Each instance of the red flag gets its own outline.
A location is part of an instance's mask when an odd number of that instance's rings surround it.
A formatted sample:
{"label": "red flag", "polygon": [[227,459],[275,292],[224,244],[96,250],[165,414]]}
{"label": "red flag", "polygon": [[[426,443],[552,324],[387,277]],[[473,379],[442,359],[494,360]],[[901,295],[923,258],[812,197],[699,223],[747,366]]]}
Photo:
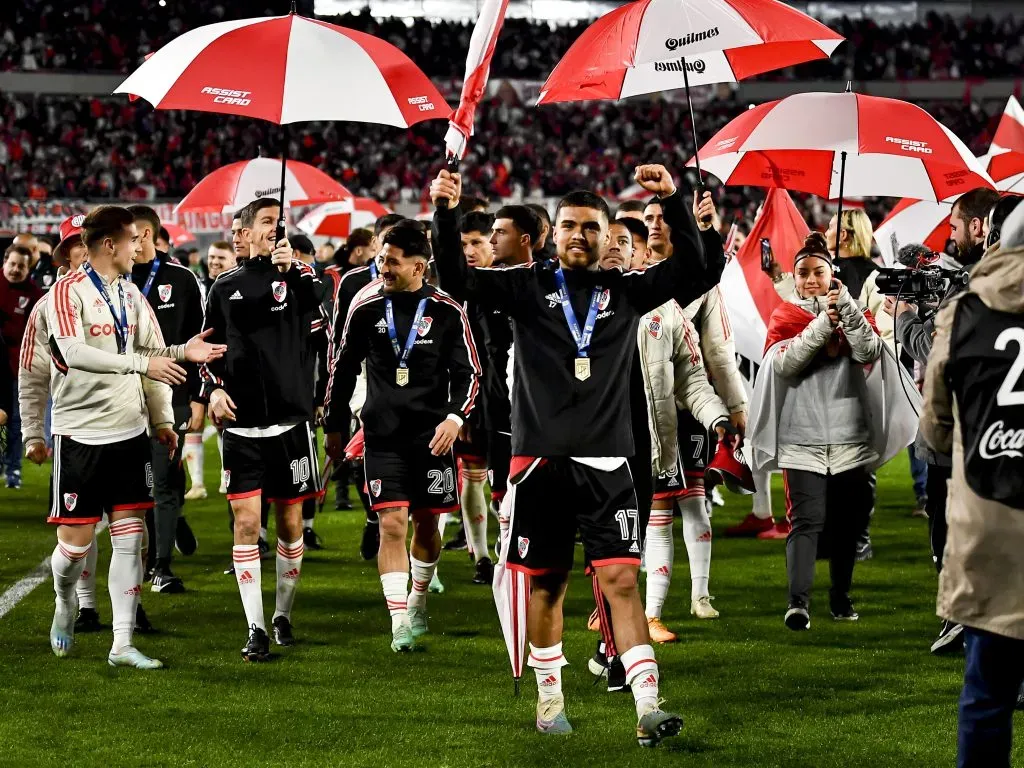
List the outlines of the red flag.
{"label": "red flag", "polygon": [[472,132],[476,108],[484,94],[497,39],[504,20],[508,0],[483,0],[479,17],[471,37],[460,103],[456,112],[450,121],[450,126],[445,138],[447,154],[461,160]]}

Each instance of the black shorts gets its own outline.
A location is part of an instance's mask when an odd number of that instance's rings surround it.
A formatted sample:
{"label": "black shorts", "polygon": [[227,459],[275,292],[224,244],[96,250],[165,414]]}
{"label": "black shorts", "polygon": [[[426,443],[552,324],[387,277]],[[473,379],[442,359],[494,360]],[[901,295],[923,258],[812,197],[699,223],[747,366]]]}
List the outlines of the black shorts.
{"label": "black shorts", "polygon": [[707,429],[688,411],[679,410],[678,415],[678,436],[679,456],[688,488],[692,489],[698,485],[703,487],[705,470],[714,453],[714,447]]}
{"label": "black shorts", "polygon": [[50,495],[50,509],[47,522],[59,525],[82,525],[99,523],[104,511],[147,510],[155,505],[152,497],[153,479],[150,440],[144,432],[125,441],[100,445],[87,445],[65,436],[54,435],[54,461]]}
{"label": "black shorts", "polygon": [[464,440],[460,438],[456,440],[453,449],[456,458],[482,464],[486,463],[488,454],[488,432],[472,421],[469,433],[469,440]]}
{"label": "black shorts", "polygon": [[677,453],[676,463],[665,472],[662,473],[655,478],[653,500],[666,500],[684,497],[688,490],[682,464]]}
{"label": "black shorts", "polygon": [[459,497],[454,455],[450,452],[441,456],[434,456],[428,447],[432,434],[395,448],[365,448],[364,465],[367,491],[373,511],[407,506],[411,511],[425,511],[435,514],[458,511]]}
{"label": "black shorts", "polygon": [[508,559],[509,568],[534,575],[571,570],[577,529],[579,530],[588,564],[594,567],[615,564],[640,565],[642,532],[633,480],[626,464],[610,471],[599,470],[565,457],[552,459],[534,459],[524,472],[518,472],[508,491],[511,501],[511,543]]}
{"label": "black shorts", "polygon": [[228,500],[261,496],[267,501],[289,504],[298,503],[322,494],[317,453],[308,422],[301,422],[282,434],[270,437],[247,437],[225,430],[223,434],[223,467]]}
{"label": "black shorts", "polygon": [[511,434],[506,432],[490,431],[488,438],[488,455],[487,459],[489,484],[491,489],[491,495],[492,501],[501,501],[507,491],[511,460]]}

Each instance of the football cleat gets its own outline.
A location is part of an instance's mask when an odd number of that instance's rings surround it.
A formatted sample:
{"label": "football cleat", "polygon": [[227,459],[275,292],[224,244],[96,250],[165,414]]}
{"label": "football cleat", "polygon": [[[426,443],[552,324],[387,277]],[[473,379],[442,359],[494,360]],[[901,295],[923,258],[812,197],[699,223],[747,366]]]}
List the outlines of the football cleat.
{"label": "football cleat", "polygon": [[184,496],[185,500],[204,500],[209,496],[204,485],[193,485]]}
{"label": "football cleat", "polygon": [[151,590],[154,592],[168,594],[179,594],[185,592],[185,588],[181,579],[173,574],[168,565],[159,562],[154,571],[151,581]]}
{"label": "football cleat", "polygon": [[748,513],[746,517],[738,524],[727,528],[724,535],[727,537],[754,537],[761,533],[772,529],[775,525],[772,518],[758,518],[752,513]]}
{"label": "football cleat", "polygon": [[66,614],[55,610],[49,636],[51,648],[54,654],[59,657],[65,657],[69,655],[74,645],[74,619],[76,612],[74,608],[70,607]]}
{"label": "football cleat", "polygon": [[242,648],[241,652],[243,660],[249,662],[263,662],[269,660],[270,655],[269,650],[269,638],[266,632],[252,624],[246,645]]}
{"label": "football cleat", "polygon": [[98,613],[95,608],[80,608],[75,622],[74,629],[74,633],[90,633],[103,631],[105,628],[100,621]]}
{"label": "football cleat", "polygon": [[848,596],[841,596],[830,601],[830,611],[834,620],[839,621],[857,621],[860,617],[855,610],[852,602]]}
{"label": "football cleat", "polygon": [[272,626],[273,634],[275,643],[280,646],[293,646],[296,642],[293,632],[293,628],[288,618],[284,616],[279,616],[273,619]]}
{"label": "football cleat", "polygon": [[268,559],[271,555],[271,548],[268,542],[264,538],[260,537],[257,543],[259,554],[261,559]]}
{"label": "football cleat", "polygon": [[654,617],[649,617],[648,622],[649,632],[651,640],[657,643],[662,644],[674,642],[678,639],[677,635],[669,630],[664,624],[660,618]]}
{"label": "football cleat", "polygon": [[637,741],[641,747],[655,747],[664,739],[676,736],[681,732],[683,725],[683,718],[676,714],[665,712],[655,707],[640,717],[636,728]]}
{"label": "football cleat", "polygon": [[493,582],[494,568],[493,562],[487,557],[482,557],[476,564],[476,571],[473,580],[473,584],[486,585],[490,586]]}
{"label": "football cleat", "polygon": [[393,631],[393,638],[390,646],[392,651],[397,653],[412,651],[415,645],[415,639],[410,624],[401,623]]}
{"label": "football cleat", "polygon": [[235,568],[233,562],[232,563],[228,568],[227,568],[223,571],[224,575],[229,575],[234,576],[235,574]]}
{"label": "football cleat", "polygon": [[538,732],[547,735],[564,735],[572,732],[572,728],[565,713],[563,696],[559,696],[545,701],[538,701],[537,707],[536,726]]}
{"label": "football cleat", "polygon": [[716,609],[711,606],[711,597],[706,595],[691,601],[691,614],[700,619],[715,619],[719,618],[720,614]]}
{"label": "football cleat", "polygon": [[428,586],[428,592],[435,594],[444,594],[445,588],[439,577],[439,576],[435,568],[435,571]]}
{"label": "football cleat", "polygon": [[304,548],[308,550],[320,550],[325,549],[318,534],[311,528],[303,528],[303,540]]}
{"label": "football cleat", "polygon": [[770,528],[757,534],[757,538],[761,540],[786,540],[792,529],[791,523],[787,520],[776,523]]}
{"label": "football cleat", "polygon": [[413,638],[419,638],[428,632],[427,614],[425,609],[409,607],[408,613],[411,631]]}
{"label": "football cleat", "polygon": [[108,657],[108,664],[113,667],[130,667],[138,669],[151,670],[164,668],[163,663],[159,660],[148,657],[143,654],[131,645],[118,652],[111,651]]}

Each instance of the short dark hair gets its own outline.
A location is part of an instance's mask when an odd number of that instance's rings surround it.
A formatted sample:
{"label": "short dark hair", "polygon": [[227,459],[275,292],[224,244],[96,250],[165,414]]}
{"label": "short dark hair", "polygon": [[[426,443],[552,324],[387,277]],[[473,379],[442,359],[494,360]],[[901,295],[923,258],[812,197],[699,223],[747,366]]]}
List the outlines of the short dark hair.
{"label": "short dark hair", "polygon": [[534,203],[529,203],[525,205],[538,216],[542,223],[546,222],[549,227],[551,226],[551,217],[546,207],[540,204]]}
{"label": "short dark hair", "polygon": [[417,256],[429,260],[432,255],[429,241],[424,228],[419,221],[404,220],[395,224],[386,234],[383,241],[385,245],[392,245],[402,249],[405,257]]}
{"label": "short dark hair", "polygon": [[118,206],[107,205],[96,208],[86,216],[82,226],[82,242],[90,249],[106,238],[110,237],[115,239],[122,235],[134,222],[135,218],[128,209]]}
{"label": "short dark hair", "polygon": [[487,200],[478,196],[463,194],[460,199],[460,206],[463,210],[473,212],[473,209],[481,207],[486,211],[488,204]]}
{"label": "short dark hair", "polygon": [[954,208],[958,208],[960,218],[967,222],[977,218],[984,221],[992,208],[999,200],[1000,194],[992,189],[982,187],[968,191],[954,202]]}
{"label": "short dark hair", "polygon": [[359,228],[352,231],[346,240],[345,246],[350,250],[359,247],[368,247],[371,243],[373,235],[369,229],[363,228]]}
{"label": "short dark hair", "polygon": [[466,234],[472,232],[490,233],[494,219],[492,215],[478,211],[474,211],[463,216],[461,226],[461,233]]}
{"label": "short dark hair", "polygon": [[235,210],[232,216],[232,222],[236,220],[241,220],[243,212],[245,205],[241,208]]}
{"label": "short dark hair", "polygon": [[495,220],[500,219],[510,219],[521,234],[527,234],[530,239],[531,247],[539,240],[540,232],[540,221],[535,212],[525,205],[507,205],[501,207],[494,215]]}
{"label": "short dark hair", "polygon": [[277,198],[263,197],[251,202],[242,209],[241,214],[241,222],[244,228],[251,228],[254,224],[259,212],[265,209],[273,207],[280,207],[280,202]]}
{"label": "short dark hair", "polygon": [[4,254],[3,261],[6,262],[7,258],[12,254],[25,255],[30,261],[33,254],[31,249],[26,246],[12,243],[5,251]]}
{"label": "short dark hair", "polygon": [[569,193],[560,200],[556,210],[556,221],[562,208],[567,207],[578,207],[595,209],[604,214],[606,219],[611,219],[609,207],[604,199],[595,193],[587,190],[577,190]]}
{"label": "short dark hair", "polygon": [[232,245],[228,242],[224,240],[219,240],[212,243],[211,247],[221,250],[226,250],[233,251]]}
{"label": "short dark hair", "polygon": [[135,222],[142,221],[149,225],[154,235],[159,233],[162,227],[161,221],[158,214],[152,207],[144,205],[132,205],[126,209],[133,215]]}
{"label": "short dark hair", "polygon": [[392,227],[405,220],[406,217],[396,213],[389,213],[381,216],[375,221],[373,235],[379,237],[383,230]]}
{"label": "short dark hair", "polygon": [[642,213],[648,203],[638,200],[627,200],[620,203],[617,208],[615,213],[616,217],[621,213],[632,212],[638,212]]}
{"label": "short dark hair", "polygon": [[308,236],[296,233],[287,238],[293,249],[307,255],[311,255],[315,254],[316,250],[312,242]]}
{"label": "short dark hair", "polygon": [[647,227],[643,222],[631,217],[627,217],[620,219],[616,219],[610,222],[610,224],[620,225],[626,228],[633,235],[638,236],[646,243],[649,236],[649,232]]}

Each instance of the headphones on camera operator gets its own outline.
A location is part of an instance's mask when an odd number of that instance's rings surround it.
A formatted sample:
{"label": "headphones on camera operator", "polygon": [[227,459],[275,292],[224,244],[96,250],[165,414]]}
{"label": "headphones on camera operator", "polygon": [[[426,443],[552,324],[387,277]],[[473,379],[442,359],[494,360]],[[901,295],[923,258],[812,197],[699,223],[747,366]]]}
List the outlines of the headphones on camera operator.
{"label": "headphones on camera operator", "polygon": [[1010,214],[1024,198],[1016,194],[1004,194],[989,211],[986,221],[988,232],[985,242],[986,250],[1001,240],[1001,229],[1006,219]]}

